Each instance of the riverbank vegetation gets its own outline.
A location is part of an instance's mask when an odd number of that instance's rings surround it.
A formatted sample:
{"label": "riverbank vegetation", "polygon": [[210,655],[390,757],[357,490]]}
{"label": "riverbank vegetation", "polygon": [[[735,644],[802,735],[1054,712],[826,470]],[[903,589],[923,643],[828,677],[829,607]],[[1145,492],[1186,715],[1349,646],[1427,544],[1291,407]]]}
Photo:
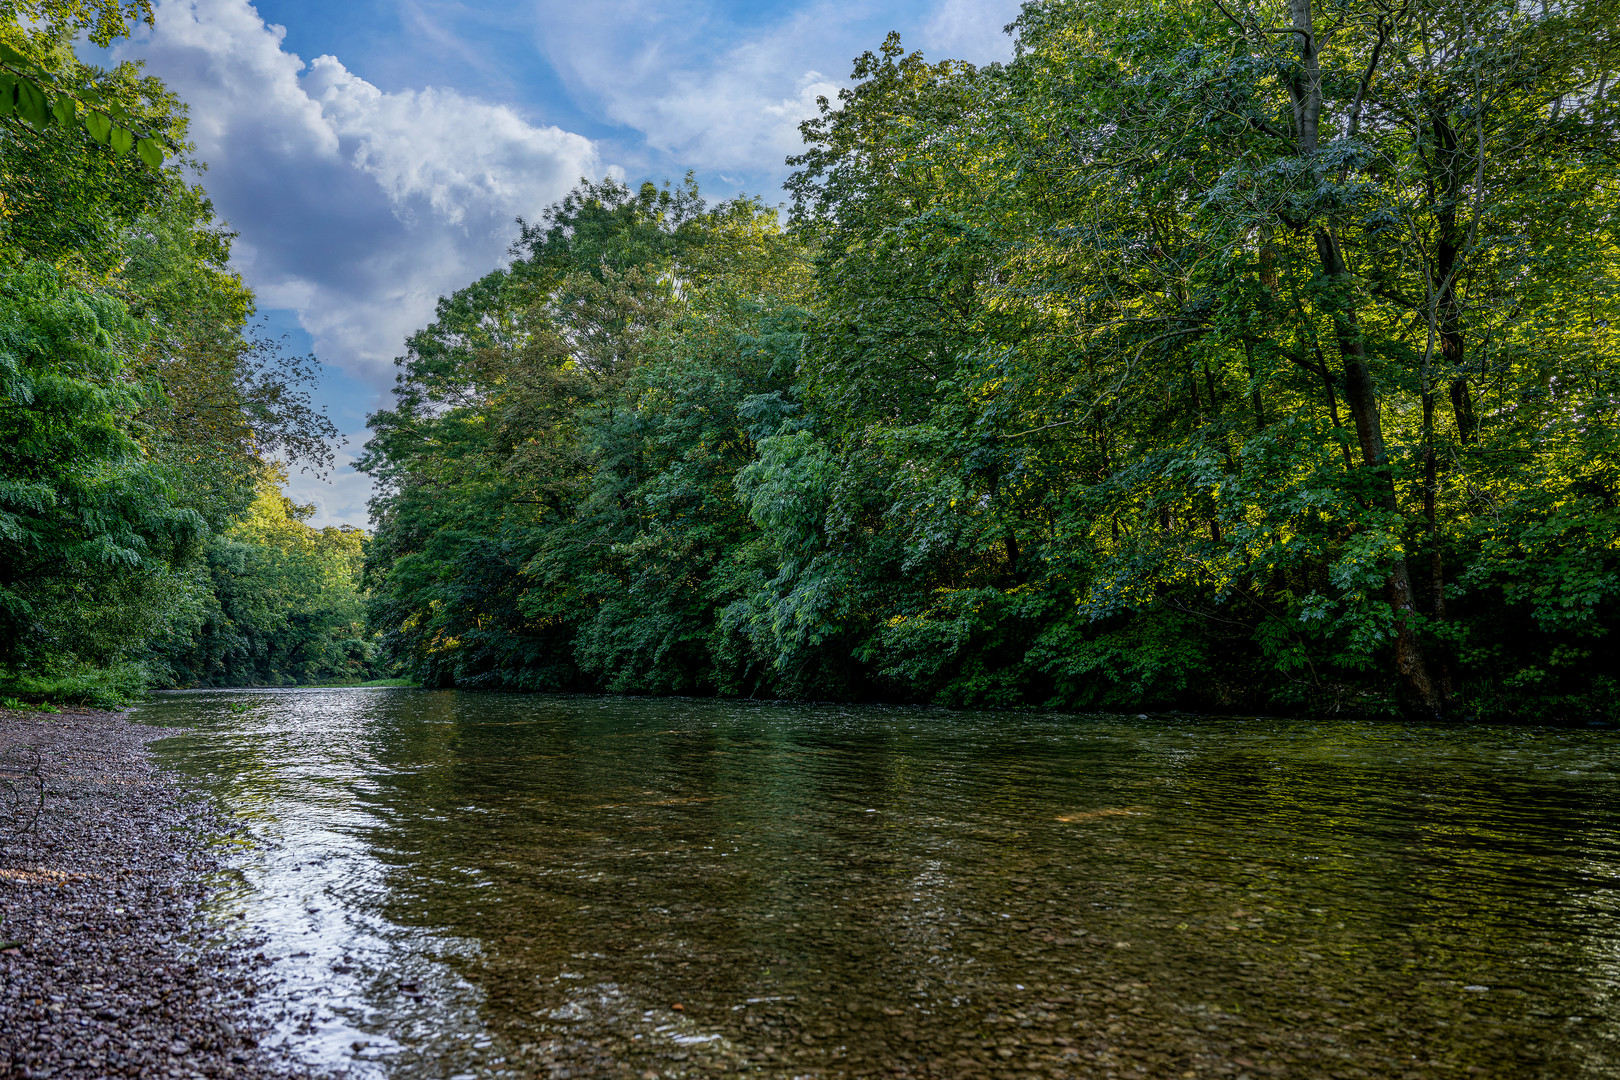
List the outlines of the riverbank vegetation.
{"label": "riverbank vegetation", "polygon": [[[252,295],[229,265],[231,234],[185,171],[185,108],[158,82],[128,64],[106,72],[78,61],[70,47],[77,33],[113,35],[128,27],[118,6],[55,1],[5,5],[0,31],[9,71],[21,64],[74,122],[42,123],[19,105],[0,114],[0,694],[22,700],[118,703],[157,685],[372,676],[356,586],[362,538],[353,530],[311,530],[274,490],[279,462],[328,467],[335,430],[308,400],[314,360],[292,356],[254,332]],[[90,99],[182,152],[163,169],[98,139],[96,122],[80,122]],[[15,106],[23,85],[9,73],[0,94]]]}
{"label": "riverbank vegetation", "polygon": [[[363,465],[377,479],[376,535],[315,527],[279,490],[280,468],[329,466],[334,431],[306,394],[316,367],[254,333],[252,294],[228,265],[232,236],[189,176],[183,105],[134,66],[103,72],[74,58],[74,34],[116,35],[147,8],[41,0],[3,9],[10,108],[0,118],[0,690],[18,699],[120,701],[154,685],[361,683],[398,675],[433,686],[916,701],[945,705],[1342,711],[1586,721],[1615,718],[1620,557],[1616,247],[1616,0],[1227,5],[1179,0],[1134,9],[1092,0],[1035,0],[1021,10],[1012,61],[982,69],[907,53],[895,36],[857,61],[849,87],[803,125],[785,212],[748,197],[708,201],[691,179],[676,187],[587,181],[519,228],[509,262],[440,302],[434,322],[407,340],[393,406],[375,415]],[[144,156],[114,143],[95,111],[152,140]]]}
{"label": "riverbank vegetation", "polygon": [[1577,720],[1614,716],[1620,564],[1617,451],[1615,2],[1604,0],[1237,5],[1036,0],[1018,18],[1016,59],[985,69],[908,54],[895,37],[857,62],[851,87],[804,125],[786,222],[758,200],[704,201],[696,188],[587,183],[522,227],[510,263],[441,301],[435,321],[406,343],[394,407],[375,416],[365,464],[382,486],[366,567],[371,620],[387,657],[430,686],[917,700],[948,705],[1336,710]]}

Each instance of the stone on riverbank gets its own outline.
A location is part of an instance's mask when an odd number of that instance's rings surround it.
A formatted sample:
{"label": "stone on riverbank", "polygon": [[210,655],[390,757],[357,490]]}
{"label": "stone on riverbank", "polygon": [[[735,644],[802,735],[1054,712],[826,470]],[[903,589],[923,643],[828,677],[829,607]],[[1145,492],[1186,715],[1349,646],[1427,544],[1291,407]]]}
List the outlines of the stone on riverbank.
{"label": "stone on riverbank", "polygon": [[258,979],[245,942],[229,942],[209,932],[199,917],[208,875],[219,862],[208,841],[223,825],[205,804],[190,799],[151,763],[145,744],[168,733],[129,722],[122,714],[85,710],[48,714],[0,710],[0,946],[0,955],[0,1078],[199,1077],[257,1078],[297,1074],[257,1045],[262,1028],[248,1009]]}

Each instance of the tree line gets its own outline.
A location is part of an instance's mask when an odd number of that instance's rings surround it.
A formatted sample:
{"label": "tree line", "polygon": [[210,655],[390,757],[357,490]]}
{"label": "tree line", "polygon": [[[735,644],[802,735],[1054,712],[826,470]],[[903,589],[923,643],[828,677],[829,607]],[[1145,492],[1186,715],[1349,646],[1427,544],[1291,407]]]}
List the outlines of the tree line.
{"label": "tree line", "polygon": [[398,671],[431,686],[917,701],[948,705],[1400,712],[1417,717],[1614,718],[1617,566],[1614,0],[1333,0],[1026,3],[1014,26],[1014,59],[983,68],[907,53],[896,36],[856,61],[850,86],[805,124],[784,211],[749,197],[710,201],[695,186],[584,182],[519,229],[509,263],[441,301],[434,322],[407,341],[393,407],[375,415],[363,464],[377,480],[376,533],[312,527],[279,489],[286,467],[329,467],[335,432],[307,396],[316,367],[255,331],[253,296],[228,265],[232,235],[194,182],[182,103],[134,65],[103,72],[73,56],[77,36],[109,42],[151,11],[138,0],[5,0],[0,13],[0,370],[0,694],[116,701],[148,687],[361,679]]}
{"label": "tree line", "polygon": [[364,566],[370,619],[385,657],[429,686],[919,701],[948,705],[1400,712],[1410,716],[1599,719],[1615,715],[1620,548],[1617,441],[1615,0],[1289,0],[1285,2],[1033,0],[1013,23],[1014,59],[982,68],[907,53],[896,36],[856,61],[850,86],[804,124],[785,215],[753,198],[707,201],[695,186],[586,182],[521,228],[508,264],[440,301],[434,321],[407,341],[393,407],[375,415],[363,465],[380,484]]}
{"label": "tree line", "polygon": [[[290,355],[256,327],[252,294],[229,265],[232,234],[184,170],[192,165],[183,106],[163,84],[129,63],[105,71],[77,60],[72,45],[82,34],[103,45],[151,14],[147,4],[109,0],[8,0],[0,6],[0,100],[0,146],[0,695],[16,700],[118,703],[157,685],[271,683],[371,676],[374,651],[359,591],[363,533],[304,525],[313,508],[295,506],[279,493],[285,466],[329,468],[335,429],[309,399],[314,359]],[[129,154],[132,138],[115,137],[109,117],[180,153],[166,165],[158,150]],[[41,86],[50,88],[53,123],[38,116]]]}

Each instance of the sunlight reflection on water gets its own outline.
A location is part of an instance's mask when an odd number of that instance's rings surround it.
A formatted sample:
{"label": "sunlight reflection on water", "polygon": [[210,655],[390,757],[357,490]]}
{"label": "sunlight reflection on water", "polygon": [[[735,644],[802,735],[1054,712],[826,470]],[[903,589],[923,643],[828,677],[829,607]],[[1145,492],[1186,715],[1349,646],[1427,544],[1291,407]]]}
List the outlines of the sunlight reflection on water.
{"label": "sunlight reflection on water", "polygon": [[169,693],[140,711],[148,722],[191,726],[159,746],[167,765],[204,783],[257,837],[213,910],[262,930],[279,984],[266,1004],[296,1055],[381,1076],[984,1076],[1475,1076],[1575,1078],[1620,1076],[1620,778],[1612,733],[1512,728],[1424,729],[1372,723],[1001,714],[677,700],[501,696],[389,689]]}

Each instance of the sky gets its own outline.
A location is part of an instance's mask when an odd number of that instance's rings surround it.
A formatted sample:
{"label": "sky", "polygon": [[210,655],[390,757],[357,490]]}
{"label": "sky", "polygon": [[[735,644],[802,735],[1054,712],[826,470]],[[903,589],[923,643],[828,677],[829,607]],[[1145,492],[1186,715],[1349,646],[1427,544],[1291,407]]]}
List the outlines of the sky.
{"label": "sky", "polygon": [[312,525],[366,525],[370,480],[351,468],[366,438],[366,415],[389,405],[395,359],[409,333],[431,321],[436,300],[504,263],[518,216],[535,217],[583,177],[678,182],[690,169],[711,197],[756,193],[772,204],[783,202],[784,158],[800,148],[796,125],[847,82],[853,59],[896,29],[909,49],[981,63],[1008,58],[1012,44],[1001,29],[1017,15],[1017,0],[901,0],[891,3],[712,0],[537,0],[481,3],[435,0],[155,0],[155,25],[114,46],[104,60],[140,60],[187,102],[204,184],[221,218],[236,232],[234,263],[256,293],[266,329],[293,351],[316,355],[322,377],[313,394],[347,439],[329,478],[294,471],[288,494],[317,508]]}

